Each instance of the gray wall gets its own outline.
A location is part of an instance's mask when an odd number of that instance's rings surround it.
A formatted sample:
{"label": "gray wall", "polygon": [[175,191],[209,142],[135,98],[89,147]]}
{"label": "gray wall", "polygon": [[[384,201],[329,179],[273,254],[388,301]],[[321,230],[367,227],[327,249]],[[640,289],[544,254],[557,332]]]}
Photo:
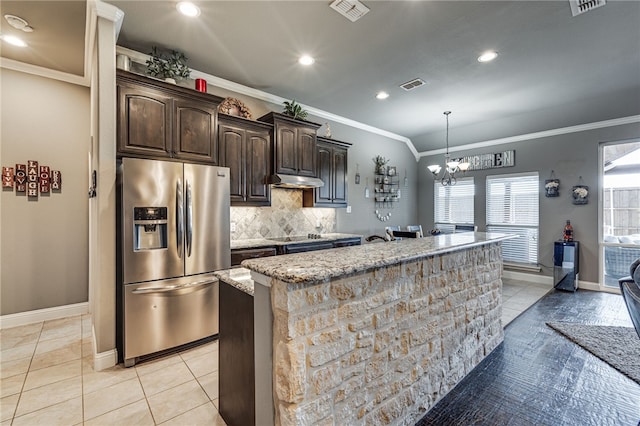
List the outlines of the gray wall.
{"label": "gray wall", "polygon": [[[482,232],[486,226],[486,176],[491,175],[538,171],[540,182],[540,204],[539,261],[543,266],[542,275],[552,275],[553,255],[553,242],[561,238],[563,228],[567,219],[571,220],[574,230],[574,239],[580,241],[580,280],[599,283],[599,267],[598,238],[599,220],[598,202],[599,174],[598,151],[600,142],[620,141],[640,137],[640,124],[630,124],[525,141],[480,149],[455,152],[453,156],[461,156],[515,150],[515,167],[468,172],[467,174],[474,177],[476,195],[474,206],[475,223]],[[432,229],[434,221],[433,210],[433,179],[426,169],[428,164],[443,163],[443,154],[421,158],[419,165],[419,221],[428,229]],[[590,189],[589,201],[588,205],[573,205],[570,191],[572,186],[578,184],[579,175]],[[550,178],[551,170],[555,171],[556,178],[560,179],[560,196],[553,198],[544,197],[544,180]]]}
{"label": "gray wall", "polygon": [[[337,123],[330,123],[333,138],[353,144],[348,153],[348,199],[352,209],[351,214],[347,213],[345,208],[337,209],[337,232],[361,234],[365,236],[374,234],[383,235],[385,226],[394,225],[403,226],[416,223],[418,216],[417,190],[416,181],[417,161],[405,143],[382,136]],[[372,160],[376,155],[380,155],[390,160],[388,164],[396,167],[398,173],[402,195],[400,200],[392,205],[390,221],[382,222],[376,217],[373,187],[374,177],[374,164]],[[365,189],[367,178],[369,179],[370,198],[365,198]],[[355,184],[356,165],[360,175],[360,184]],[[408,186],[404,188],[405,169],[408,179]],[[324,125],[318,133],[324,135]],[[380,209],[381,213],[386,213],[389,209]],[[327,120],[317,119],[319,123],[323,123]]]}
{"label": "gray wall", "polygon": [[1,165],[15,167],[16,163],[24,164],[31,159],[62,172],[62,192],[38,197],[37,201],[31,201],[13,191],[3,191],[1,198],[1,299],[0,314],[4,315],[88,301],[88,204],[87,200],[90,109],[88,88],[0,68],[2,100],[1,135]]}

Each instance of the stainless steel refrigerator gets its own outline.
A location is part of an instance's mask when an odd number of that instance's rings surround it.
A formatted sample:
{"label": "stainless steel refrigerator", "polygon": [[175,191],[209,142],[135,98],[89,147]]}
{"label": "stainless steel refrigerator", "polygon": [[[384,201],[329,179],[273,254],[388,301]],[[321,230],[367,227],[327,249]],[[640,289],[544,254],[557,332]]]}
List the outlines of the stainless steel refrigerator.
{"label": "stainless steel refrigerator", "polygon": [[229,195],[229,169],[224,167],[130,158],[123,158],[118,165],[118,278],[117,299],[119,303],[117,337],[125,366],[132,366],[140,357],[189,343],[218,334],[218,321],[219,282],[210,272],[230,268]]}

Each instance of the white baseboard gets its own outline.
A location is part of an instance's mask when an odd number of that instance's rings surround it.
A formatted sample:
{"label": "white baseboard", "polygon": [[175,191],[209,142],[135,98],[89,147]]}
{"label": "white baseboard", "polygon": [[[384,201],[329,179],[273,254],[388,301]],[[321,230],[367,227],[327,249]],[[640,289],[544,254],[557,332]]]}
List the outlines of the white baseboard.
{"label": "white baseboard", "polygon": [[88,302],[74,304],[55,307],[0,316],[0,329],[2,329],[19,326],[44,321],[52,320],[72,316],[86,314],[89,312],[89,307]]}
{"label": "white baseboard", "polygon": [[549,276],[514,271],[508,270],[503,270],[503,276],[504,278],[517,280],[536,283],[546,285],[553,288],[553,278]]}
{"label": "white baseboard", "polygon": [[[553,277],[536,274],[532,274],[507,270],[503,270],[503,276],[504,278],[517,280],[536,283],[546,285],[553,288]],[[578,279],[578,289],[611,293],[616,294],[620,294],[619,288],[611,287],[606,287],[598,283],[581,280]]]}
{"label": "white baseboard", "polygon": [[94,353],[94,371],[100,371],[117,365],[117,349],[113,349],[108,351],[99,353]]}
{"label": "white baseboard", "polygon": [[621,294],[619,288],[615,287],[608,287],[601,285],[598,283],[590,282],[579,280],[578,283],[578,288],[581,289],[595,291],[610,293],[617,294]]}
{"label": "white baseboard", "polygon": [[95,371],[100,371],[117,365],[117,360],[118,360],[116,348],[103,352],[97,354],[97,347],[95,335],[95,330],[92,325],[92,336],[93,358],[93,367]]}

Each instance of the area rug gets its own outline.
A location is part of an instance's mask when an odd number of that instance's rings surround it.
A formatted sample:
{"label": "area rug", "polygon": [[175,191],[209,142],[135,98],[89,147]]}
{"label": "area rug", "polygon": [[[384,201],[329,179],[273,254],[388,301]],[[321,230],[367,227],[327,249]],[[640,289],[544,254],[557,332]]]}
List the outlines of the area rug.
{"label": "area rug", "polygon": [[551,322],[545,324],[610,365],[633,380],[640,384],[640,339],[634,328],[626,327],[603,326],[561,322]]}

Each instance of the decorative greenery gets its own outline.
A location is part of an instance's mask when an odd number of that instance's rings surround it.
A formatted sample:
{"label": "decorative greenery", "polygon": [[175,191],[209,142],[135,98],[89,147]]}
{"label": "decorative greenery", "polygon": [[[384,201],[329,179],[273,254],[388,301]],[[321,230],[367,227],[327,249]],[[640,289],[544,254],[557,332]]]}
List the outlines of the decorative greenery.
{"label": "decorative greenery", "polygon": [[389,160],[382,156],[379,155],[375,157],[371,160],[375,163],[376,167],[381,167],[386,165],[389,161]]}
{"label": "decorative greenery", "polygon": [[173,50],[171,52],[168,56],[163,53],[158,51],[157,47],[153,46],[150,55],[151,57],[146,61],[147,69],[147,74],[159,78],[189,78],[191,71],[186,64],[188,58],[183,53]]}
{"label": "decorative greenery", "polygon": [[292,102],[284,101],[284,109],[283,113],[296,119],[301,119],[303,120],[307,118],[308,112],[302,108],[300,104],[297,104],[295,100],[290,101]]}

